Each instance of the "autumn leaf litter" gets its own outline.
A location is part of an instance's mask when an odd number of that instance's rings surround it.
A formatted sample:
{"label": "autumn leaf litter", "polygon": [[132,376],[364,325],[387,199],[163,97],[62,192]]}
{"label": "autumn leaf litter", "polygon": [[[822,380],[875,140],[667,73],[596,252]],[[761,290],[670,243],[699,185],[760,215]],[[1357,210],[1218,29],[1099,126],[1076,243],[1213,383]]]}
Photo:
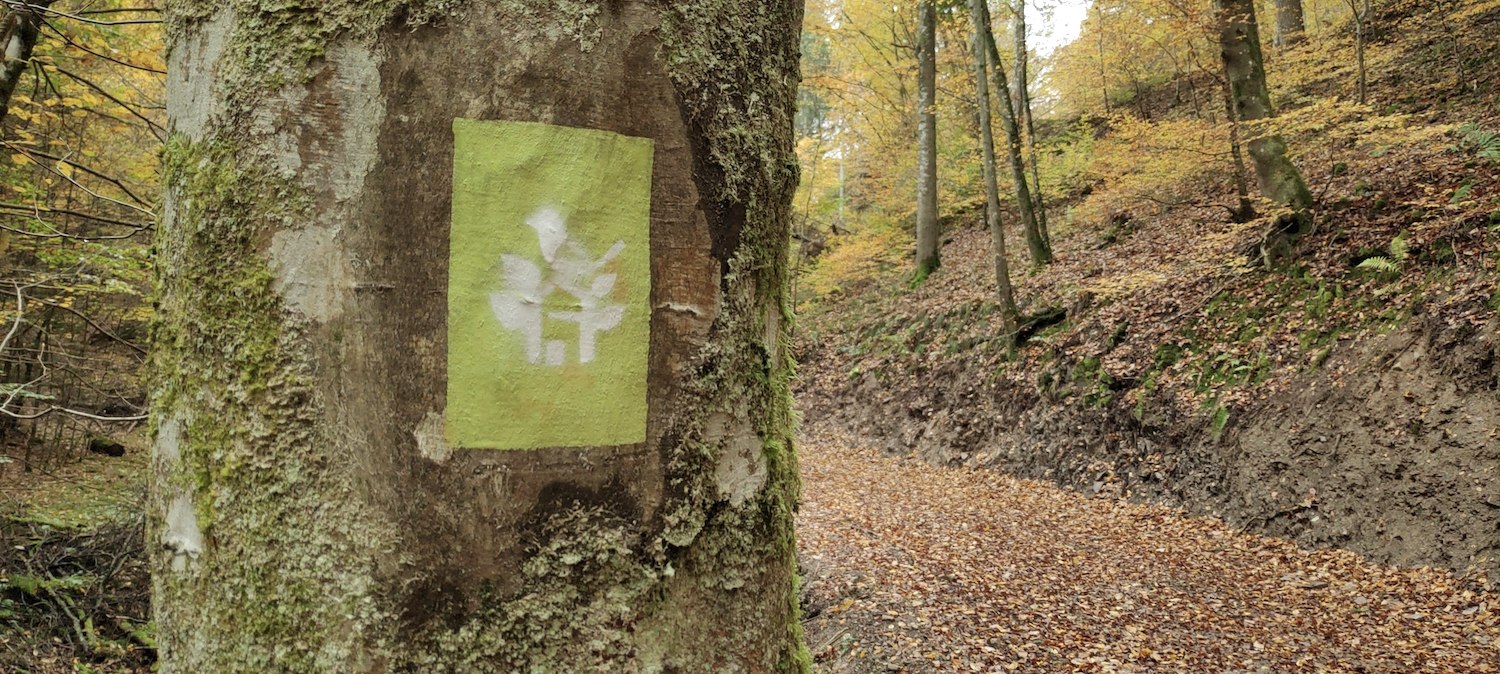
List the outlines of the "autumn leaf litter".
{"label": "autumn leaf litter", "polygon": [[1479,580],[1430,569],[1394,569],[1373,565],[1346,551],[1302,551],[1287,541],[1244,534],[1213,518],[1191,518],[1169,508],[1096,498],[986,470],[938,467],[861,447],[828,428],[806,432],[801,449],[805,496],[799,520],[806,624],[817,665],[825,672],[1500,672],[1500,601]]}

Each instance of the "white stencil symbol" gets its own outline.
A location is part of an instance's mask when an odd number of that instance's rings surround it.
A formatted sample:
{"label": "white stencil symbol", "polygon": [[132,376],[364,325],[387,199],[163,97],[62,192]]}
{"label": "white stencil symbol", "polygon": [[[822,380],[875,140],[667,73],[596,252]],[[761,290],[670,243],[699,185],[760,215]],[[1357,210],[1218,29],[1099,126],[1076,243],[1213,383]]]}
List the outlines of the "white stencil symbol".
{"label": "white stencil symbol", "polygon": [[[625,249],[625,243],[619,240],[601,257],[596,259],[578,242],[570,237],[565,220],[556,209],[548,207],[534,212],[526,222],[537,234],[546,269],[523,257],[507,254],[502,256],[504,290],[490,295],[491,308],[499,324],[522,339],[529,363],[557,367],[568,364],[567,343],[561,340],[544,340],[544,324],[548,319],[576,324],[578,328],[577,363],[586,364],[596,359],[598,335],[618,327],[624,316],[625,306],[608,304],[607,300],[614,290],[618,275],[599,273]],[[570,297],[565,310],[548,310],[546,300],[559,291]]]}

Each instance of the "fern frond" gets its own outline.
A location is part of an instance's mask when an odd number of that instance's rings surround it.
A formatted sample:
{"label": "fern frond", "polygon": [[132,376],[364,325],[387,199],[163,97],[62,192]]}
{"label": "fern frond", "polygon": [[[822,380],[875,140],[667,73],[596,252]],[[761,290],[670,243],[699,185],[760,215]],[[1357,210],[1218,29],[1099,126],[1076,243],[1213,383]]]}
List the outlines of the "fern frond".
{"label": "fern frond", "polygon": [[1401,263],[1406,260],[1409,248],[1403,234],[1395,237],[1392,241],[1389,248],[1391,255],[1390,259],[1397,263]]}
{"label": "fern frond", "polygon": [[1465,147],[1473,149],[1478,156],[1487,160],[1500,162],[1500,133],[1487,130],[1471,122],[1460,127],[1459,132],[1462,137],[1462,143]]}
{"label": "fern frond", "polygon": [[1400,266],[1394,261],[1388,257],[1376,256],[1364,260],[1357,265],[1358,269],[1383,273],[1396,273],[1400,271]]}

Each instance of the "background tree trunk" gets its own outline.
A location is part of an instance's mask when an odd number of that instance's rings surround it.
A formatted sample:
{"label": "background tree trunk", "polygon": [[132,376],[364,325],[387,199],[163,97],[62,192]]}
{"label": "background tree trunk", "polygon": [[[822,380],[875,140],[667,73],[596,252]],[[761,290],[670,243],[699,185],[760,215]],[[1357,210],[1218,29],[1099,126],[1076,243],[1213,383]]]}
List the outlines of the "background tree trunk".
{"label": "background tree trunk", "polygon": [[1019,125],[1023,128],[1031,172],[1031,194],[1038,230],[1049,251],[1051,246],[1044,195],[1040,180],[1035,126],[1029,89],[1029,51],[1027,45],[1026,0],[1016,0],[1014,11],[1015,107]]}
{"label": "background tree trunk", "polygon": [[937,179],[937,123],[935,110],[936,96],[936,9],[931,1],[919,3],[918,41],[917,54],[919,66],[918,97],[919,115],[918,126],[917,207],[916,237],[917,241],[916,279],[924,279],[940,266]]}
{"label": "background tree trunk", "polygon": [[1012,95],[996,40],[993,34],[990,14],[987,5],[980,7],[983,21],[975,29],[987,54],[989,75],[993,78],[1005,133],[1007,137],[1007,147],[1017,205],[1031,261],[1034,266],[1042,266],[1053,262],[1053,255],[1046,238],[1042,233],[1036,216],[1022,155],[1022,144],[1019,126],[1012,103]]}
{"label": "background tree trunk", "polygon": [[[162,672],[801,672],[810,666],[798,627],[792,523],[798,489],[790,426],[785,283],[791,198],[798,177],[791,138],[802,3],[796,1],[579,3],[425,0],[297,5],[259,0],[168,2],[170,137],[166,155],[167,197],[159,233],[158,311],[152,381],[155,486],[150,503],[154,605]],[[455,121],[462,119],[547,123],[653,140],[649,193],[649,279],[631,289],[650,328],[642,443],[516,451],[451,447],[447,382],[466,354],[450,355],[450,223],[454,222]],[[495,222],[497,237],[528,227],[523,222]],[[536,421],[553,429],[580,421],[563,415]],[[555,158],[587,168],[589,156]]]}
{"label": "background tree trunk", "polygon": [[[1270,118],[1275,115],[1268,91],[1253,0],[1214,0],[1220,24],[1220,43],[1233,111],[1233,120],[1244,124]],[[1313,205],[1312,196],[1301,174],[1287,156],[1287,145],[1279,135],[1262,130],[1254,130],[1246,143],[1255,166],[1260,192],[1269,199],[1296,212],[1306,211]],[[1310,225],[1306,217],[1298,217],[1303,221],[1299,228]]]}
{"label": "background tree trunk", "polygon": [[989,24],[985,0],[969,0],[973,36],[972,43],[984,177],[987,198],[986,207],[987,224],[991,233],[998,298],[1000,303],[1002,328],[1013,341],[1019,321],[1019,313],[1009,275],[1007,246],[1001,222],[996,160],[991,110],[991,99],[988,82],[990,69],[998,66],[990,60],[985,35]]}
{"label": "background tree trunk", "polygon": [[32,54],[39,38],[40,11],[49,7],[56,0],[31,0],[28,4],[12,7],[8,4],[0,18],[0,48],[3,52],[3,64],[0,68],[0,123],[8,116],[9,103],[20,79],[30,66]]}
{"label": "background tree trunk", "polygon": [[1277,18],[1276,27],[1276,46],[1282,48],[1294,45],[1302,40],[1305,28],[1303,4],[1301,0],[1274,0]]}
{"label": "background tree trunk", "polygon": [[1236,193],[1236,207],[1230,212],[1235,222],[1248,222],[1255,218],[1255,209],[1250,197],[1248,171],[1245,163],[1239,122],[1235,116],[1236,112],[1227,77],[1220,80],[1223,90],[1227,121],[1229,126],[1231,158],[1234,166],[1234,181]]}
{"label": "background tree trunk", "polygon": [[1355,29],[1356,64],[1357,76],[1357,96],[1360,104],[1368,104],[1368,78],[1366,60],[1366,42],[1365,29],[1370,10],[1369,0],[1345,0],[1351,11]]}

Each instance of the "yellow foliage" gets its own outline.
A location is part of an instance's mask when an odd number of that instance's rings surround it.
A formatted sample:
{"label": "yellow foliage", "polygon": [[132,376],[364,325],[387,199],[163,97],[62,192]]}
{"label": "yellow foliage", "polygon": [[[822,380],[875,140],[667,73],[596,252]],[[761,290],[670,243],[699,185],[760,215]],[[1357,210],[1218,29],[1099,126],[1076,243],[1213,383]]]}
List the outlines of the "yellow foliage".
{"label": "yellow foliage", "polygon": [[849,289],[891,277],[904,267],[906,261],[902,253],[909,248],[908,237],[897,228],[877,220],[873,225],[833,239],[829,248],[802,277],[806,288],[815,296],[824,296],[840,290]]}
{"label": "yellow foliage", "polygon": [[1195,119],[1181,119],[1152,122],[1129,115],[1118,115],[1110,121],[1111,134],[1093,141],[1087,173],[1099,187],[1072,212],[1075,221],[1104,224],[1117,212],[1144,207],[1162,208],[1196,200],[1204,192],[1203,185],[1211,177],[1232,169],[1229,160],[1227,127]]}
{"label": "yellow foliage", "polygon": [[1462,8],[1450,15],[1449,19],[1453,21],[1460,22],[1468,21],[1490,12],[1500,11],[1500,0],[1485,0],[1487,1],[1477,2],[1466,7]]}

